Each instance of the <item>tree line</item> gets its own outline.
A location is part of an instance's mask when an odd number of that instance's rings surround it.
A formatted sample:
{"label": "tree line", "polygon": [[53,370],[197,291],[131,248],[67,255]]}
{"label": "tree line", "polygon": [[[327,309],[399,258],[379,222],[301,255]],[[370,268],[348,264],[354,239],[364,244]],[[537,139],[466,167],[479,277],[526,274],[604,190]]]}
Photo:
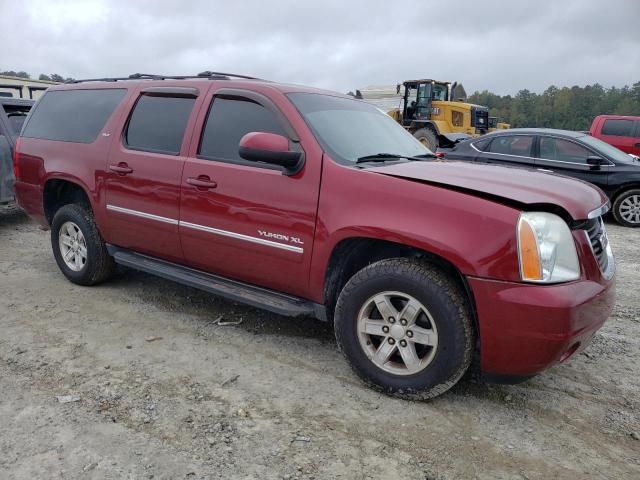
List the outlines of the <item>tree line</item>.
{"label": "tree line", "polygon": [[552,85],[539,95],[526,89],[520,91],[514,96],[509,95],[501,96],[485,90],[481,92],[476,91],[468,97],[469,103],[487,106],[490,110],[490,116],[497,116],[499,121],[509,123],[513,127],[541,127],[574,130],[588,130],[594,117],[601,114],[635,115],[640,117],[640,81],[630,86],[605,88],[599,84],[558,88]]}
{"label": "tree line", "polygon": [[[38,80],[42,80],[49,81],[58,82],[62,83],[66,81],[73,81],[74,79],[70,77],[66,78],[58,74],[52,73],[54,74],[41,74],[38,76]],[[31,75],[26,72],[22,71],[16,71],[8,70],[6,71],[0,71],[0,75],[11,76],[19,78],[27,79],[31,79]]]}

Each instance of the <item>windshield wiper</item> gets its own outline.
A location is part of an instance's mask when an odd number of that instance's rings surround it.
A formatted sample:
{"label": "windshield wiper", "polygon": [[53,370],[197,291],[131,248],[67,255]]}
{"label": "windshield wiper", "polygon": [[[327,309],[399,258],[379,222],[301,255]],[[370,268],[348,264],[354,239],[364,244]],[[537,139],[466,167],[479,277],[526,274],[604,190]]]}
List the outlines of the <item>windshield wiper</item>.
{"label": "windshield wiper", "polygon": [[412,156],[408,156],[388,153],[378,153],[376,154],[368,155],[360,157],[356,160],[356,163],[373,162],[383,162],[389,160],[394,160],[403,159],[416,161],[418,160],[422,160],[426,158],[434,158],[437,156],[435,154],[429,153]]}
{"label": "windshield wiper", "polygon": [[376,154],[368,155],[360,157],[356,159],[356,163],[371,162],[383,162],[389,160],[404,159],[408,157],[396,154],[386,153],[378,153]]}

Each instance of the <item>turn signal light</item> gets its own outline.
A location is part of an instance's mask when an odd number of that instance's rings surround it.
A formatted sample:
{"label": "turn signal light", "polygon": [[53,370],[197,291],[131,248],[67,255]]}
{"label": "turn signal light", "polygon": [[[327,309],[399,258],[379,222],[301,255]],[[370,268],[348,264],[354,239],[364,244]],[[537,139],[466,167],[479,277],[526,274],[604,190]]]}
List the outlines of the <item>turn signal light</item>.
{"label": "turn signal light", "polygon": [[532,227],[527,220],[521,219],[519,223],[518,234],[518,240],[522,280],[538,281],[543,279],[542,272],[542,268],[536,235]]}

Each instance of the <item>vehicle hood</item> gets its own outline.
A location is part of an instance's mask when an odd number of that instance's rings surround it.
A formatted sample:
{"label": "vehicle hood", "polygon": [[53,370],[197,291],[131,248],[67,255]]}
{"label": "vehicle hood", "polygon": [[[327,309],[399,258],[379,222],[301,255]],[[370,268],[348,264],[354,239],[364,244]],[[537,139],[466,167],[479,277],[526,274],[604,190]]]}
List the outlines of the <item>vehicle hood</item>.
{"label": "vehicle hood", "polygon": [[370,168],[367,171],[441,186],[488,198],[497,198],[525,206],[548,205],[562,207],[575,221],[589,218],[589,213],[608,203],[608,198],[600,189],[586,182],[550,173],[546,173],[522,168],[444,160],[445,161],[415,161]]}

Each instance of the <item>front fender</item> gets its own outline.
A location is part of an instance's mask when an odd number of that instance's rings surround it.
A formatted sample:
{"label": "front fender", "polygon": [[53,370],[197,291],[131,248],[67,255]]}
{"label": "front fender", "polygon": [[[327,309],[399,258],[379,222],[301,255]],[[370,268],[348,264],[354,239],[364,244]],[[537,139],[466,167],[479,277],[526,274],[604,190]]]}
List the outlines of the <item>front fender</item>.
{"label": "front fender", "polygon": [[317,301],[321,301],[326,273],[333,250],[342,241],[349,238],[367,238],[383,240],[413,247],[443,258],[457,268],[463,275],[519,282],[516,237],[516,227],[519,211],[511,207],[477,196],[419,182],[341,166],[327,159],[324,166],[323,180],[318,213],[318,225],[311,270],[311,293]]}

